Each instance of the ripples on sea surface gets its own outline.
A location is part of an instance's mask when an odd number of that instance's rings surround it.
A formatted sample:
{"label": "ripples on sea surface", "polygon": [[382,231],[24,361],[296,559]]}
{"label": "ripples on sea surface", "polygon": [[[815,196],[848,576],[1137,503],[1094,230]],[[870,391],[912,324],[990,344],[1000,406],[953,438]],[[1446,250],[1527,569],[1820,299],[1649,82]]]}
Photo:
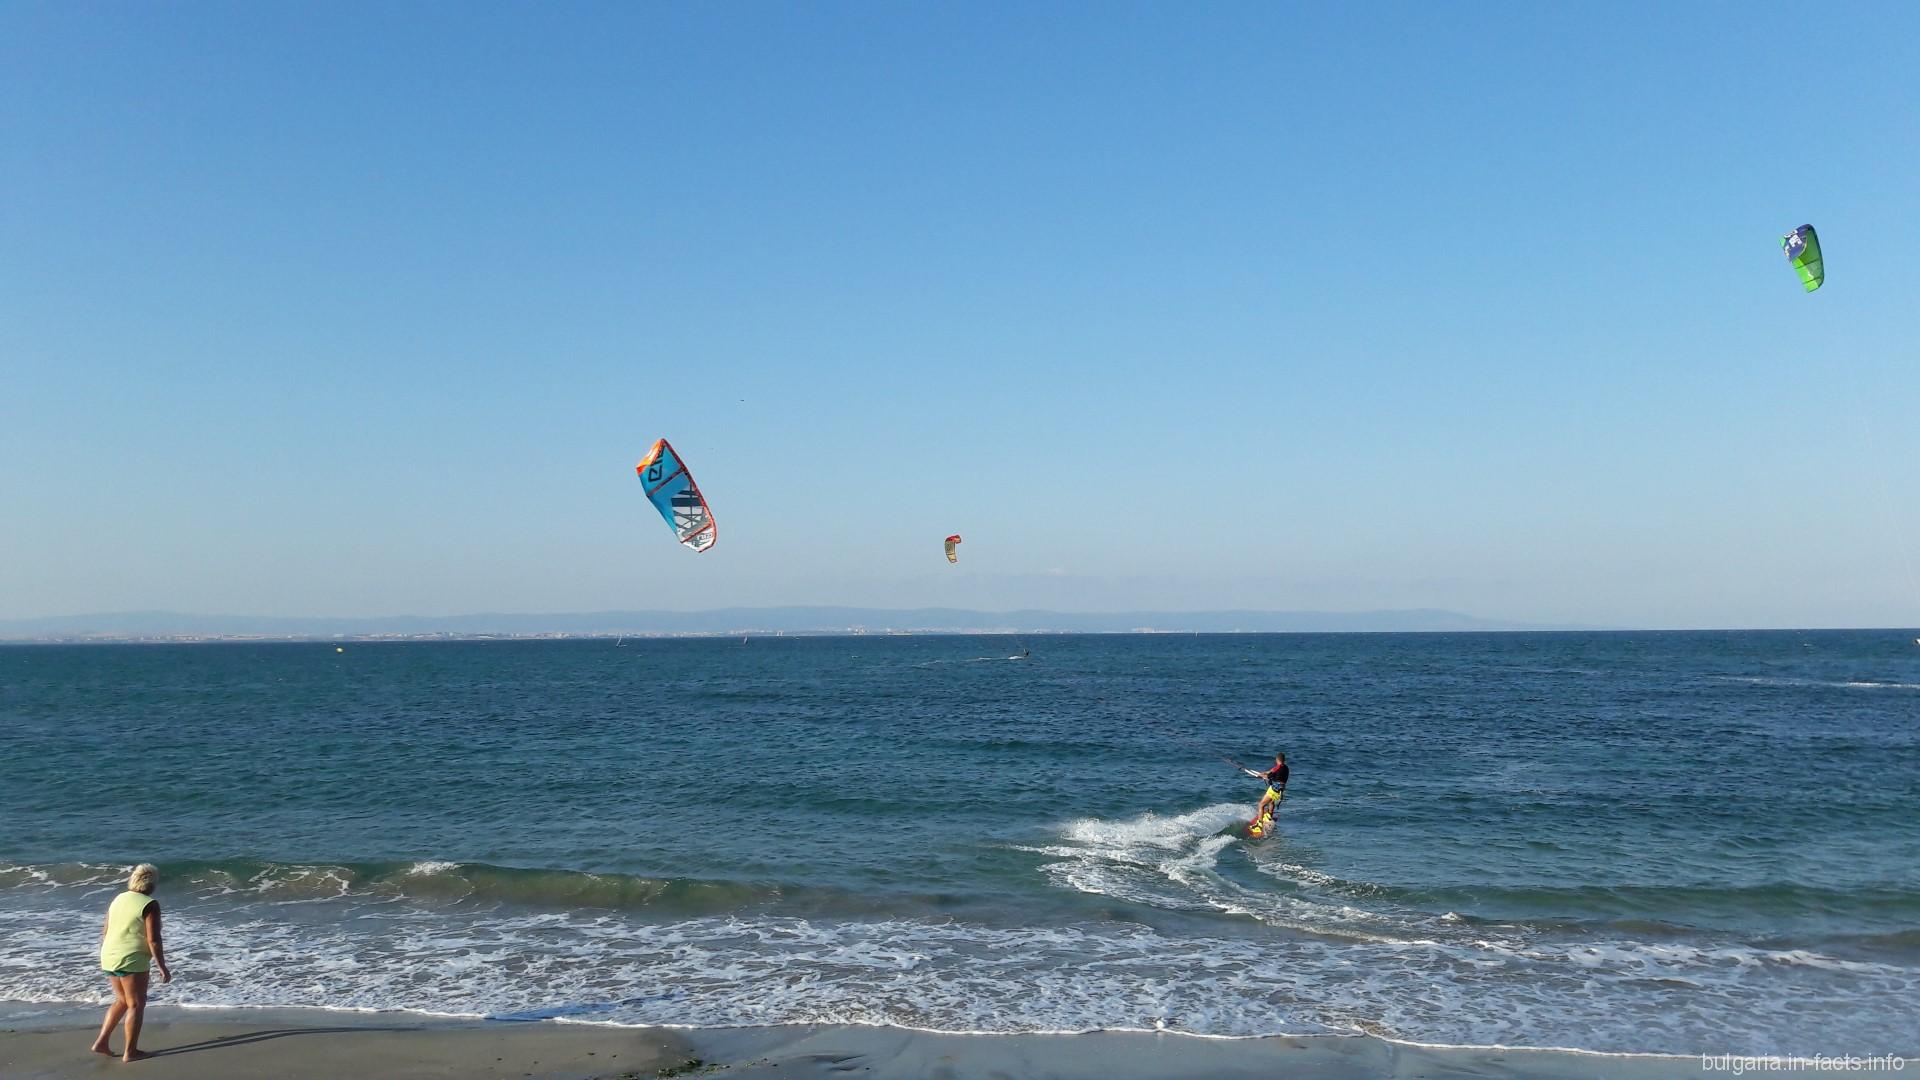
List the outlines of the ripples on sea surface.
{"label": "ripples on sea surface", "polygon": [[[961,1032],[1156,1027],[1219,1036],[1367,1031],[1416,1041],[1690,1053],[1920,1052],[1919,651],[1910,632],[1866,632],[1028,637],[1026,662],[1011,638],[948,636],[526,642],[0,647],[0,1001],[101,1001],[94,961],[100,913],[131,861],[159,862],[178,979],[157,997],[171,1003],[391,1008],[648,1024],[889,1023]],[[1276,838],[1253,847],[1230,834],[1259,792],[1210,751],[1263,765],[1283,747],[1295,772]]]}

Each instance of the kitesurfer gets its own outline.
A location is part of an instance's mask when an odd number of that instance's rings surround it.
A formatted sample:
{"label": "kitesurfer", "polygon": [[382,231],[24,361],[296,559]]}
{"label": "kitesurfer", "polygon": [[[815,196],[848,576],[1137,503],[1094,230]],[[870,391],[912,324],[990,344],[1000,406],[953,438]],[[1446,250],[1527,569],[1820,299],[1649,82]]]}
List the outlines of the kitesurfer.
{"label": "kitesurfer", "polygon": [[1258,822],[1277,809],[1284,797],[1290,771],[1283,753],[1277,753],[1273,767],[1264,773],[1255,774],[1268,783],[1252,821]]}

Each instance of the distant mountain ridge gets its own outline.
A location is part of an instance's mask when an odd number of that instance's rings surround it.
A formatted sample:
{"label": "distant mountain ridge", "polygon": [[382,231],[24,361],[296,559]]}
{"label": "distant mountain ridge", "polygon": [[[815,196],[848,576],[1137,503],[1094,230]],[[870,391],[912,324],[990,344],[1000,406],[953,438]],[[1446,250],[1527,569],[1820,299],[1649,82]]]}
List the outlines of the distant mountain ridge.
{"label": "distant mountain ridge", "polygon": [[935,633],[1316,632],[1402,632],[1584,629],[1479,617],[1435,609],[1329,612],[1240,611],[1069,613],[1038,610],[987,612],[942,608],[898,610],[824,606],[798,606],[694,611],[624,611],[536,614],[482,613],[452,616],[294,617],[132,612],[0,620],[0,640],[109,640],[223,638],[292,638],[488,636],[708,635],[754,633],[833,634],[905,632]]}

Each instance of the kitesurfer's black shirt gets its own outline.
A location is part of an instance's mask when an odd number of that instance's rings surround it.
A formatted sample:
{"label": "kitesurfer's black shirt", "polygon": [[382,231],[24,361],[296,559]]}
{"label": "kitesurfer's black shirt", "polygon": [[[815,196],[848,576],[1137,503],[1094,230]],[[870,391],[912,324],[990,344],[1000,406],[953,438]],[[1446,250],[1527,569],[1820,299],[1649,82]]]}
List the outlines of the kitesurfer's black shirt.
{"label": "kitesurfer's black shirt", "polygon": [[1287,783],[1290,771],[1288,765],[1280,764],[1263,775],[1271,786],[1284,789]]}

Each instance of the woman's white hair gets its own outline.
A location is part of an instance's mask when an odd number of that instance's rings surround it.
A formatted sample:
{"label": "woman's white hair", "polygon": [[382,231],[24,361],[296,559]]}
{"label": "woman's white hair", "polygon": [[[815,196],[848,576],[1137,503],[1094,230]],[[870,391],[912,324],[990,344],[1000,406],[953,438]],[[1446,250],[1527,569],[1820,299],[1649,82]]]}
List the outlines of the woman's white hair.
{"label": "woman's white hair", "polygon": [[128,880],[128,887],[131,891],[145,893],[151,892],[158,878],[158,869],[151,864],[143,863],[136,866],[132,871]]}

